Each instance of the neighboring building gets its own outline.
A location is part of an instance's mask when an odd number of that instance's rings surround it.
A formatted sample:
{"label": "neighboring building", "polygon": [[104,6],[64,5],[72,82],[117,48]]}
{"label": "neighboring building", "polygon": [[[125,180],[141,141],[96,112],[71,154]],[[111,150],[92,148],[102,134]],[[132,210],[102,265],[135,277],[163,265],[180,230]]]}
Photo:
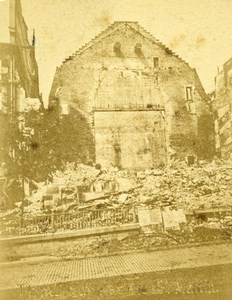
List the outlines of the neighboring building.
{"label": "neighboring building", "polygon": [[31,98],[39,98],[39,90],[38,69],[35,57],[35,49],[28,40],[27,29],[22,13],[21,2],[20,0],[6,0],[0,3],[0,8],[1,12],[5,11],[4,15],[5,19],[1,19],[0,38],[0,109],[1,113],[10,113],[21,112],[23,99],[30,97]]}
{"label": "neighboring building", "polygon": [[222,157],[226,157],[232,153],[232,58],[223,64],[223,69],[215,78],[215,91],[211,94],[212,104],[212,108],[214,112],[215,118],[215,142],[216,146],[215,147],[218,154]]}
{"label": "neighboring building", "polygon": [[[0,142],[0,162],[6,164],[7,177],[12,177],[17,174],[19,168],[15,163],[21,155],[19,153],[17,158],[17,152],[22,145],[23,140],[26,136],[30,136],[30,132],[31,128],[26,128],[27,124],[25,110],[29,110],[31,106],[36,106],[35,102],[42,107],[42,101],[39,94],[39,89],[38,68],[35,57],[35,49],[33,45],[34,41],[28,42],[27,28],[22,13],[21,0],[6,0],[0,2],[0,10],[1,14],[0,21],[0,123],[1,127]],[[10,164],[16,168],[10,171]],[[21,131],[21,136],[16,133]],[[16,136],[20,138],[17,142]]]}
{"label": "neighboring building", "polygon": [[49,98],[50,106],[58,104],[63,112],[70,110],[70,115],[76,116],[72,119],[81,131],[80,137],[84,148],[82,152],[83,162],[91,160],[106,166],[110,165],[119,166],[123,168],[142,168],[166,165],[169,161],[170,155],[180,159],[185,159],[187,155],[195,155],[200,158],[210,158],[213,154],[213,117],[207,106],[208,99],[195,70],[135,22],[115,22],[104,31],[63,62],[62,66],[57,68]]}

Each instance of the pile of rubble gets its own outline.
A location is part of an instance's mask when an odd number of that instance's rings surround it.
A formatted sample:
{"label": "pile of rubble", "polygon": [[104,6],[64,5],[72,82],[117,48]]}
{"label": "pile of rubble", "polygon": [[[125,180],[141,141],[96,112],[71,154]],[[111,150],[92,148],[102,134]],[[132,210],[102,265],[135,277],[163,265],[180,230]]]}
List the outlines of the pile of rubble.
{"label": "pile of rubble", "polygon": [[[63,171],[59,170],[53,173],[49,182],[37,183],[37,190],[29,197],[25,199],[23,205],[19,203],[15,213],[18,217],[17,223],[20,223],[20,216],[23,217],[24,225],[37,215],[46,217],[51,216],[51,212],[58,213],[83,213],[91,215],[99,208],[104,210],[123,211],[126,217],[128,211],[133,211],[133,219],[139,222],[140,226],[149,231],[151,225],[162,226],[167,230],[175,228],[180,231],[187,224],[191,224],[191,229],[200,226],[222,229],[232,226],[232,160],[224,162],[216,159],[210,163],[199,161],[197,165],[188,166],[181,162],[176,162],[172,168],[160,169],[152,169],[141,171],[132,171],[120,170],[116,168],[104,169],[99,165],[91,166],[73,163],[67,164]],[[8,221],[4,216],[1,221],[8,227],[17,227],[10,216]]]}
{"label": "pile of rubble", "polygon": [[[115,206],[128,205],[132,206],[149,205],[160,207],[169,205],[183,208],[187,211],[198,209],[217,207],[227,207],[232,205],[232,161],[227,161],[225,164],[217,159],[210,163],[202,162],[190,167],[180,162],[171,168],[167,168],[162,170],[156,169],[152,169],[138,172],[132,171],[119,170],[116,168],[105,170],[98,165],[94,167],[73,163],[67,164],[64,171],[56,171],[52,176],[52,182],[48,184],[42,183],[38,185],[38,189],[28,200],[30,204],[24,211],[34,213],[41,212],[41,202],[43,197],[48,189],[55,186],[59,189],[74,189],[69,196],[62,197],[63,201],[58,201],[58,206],[64,211],[70,207],[77,209],[81,207],[90,207],[101,203],[107,206]],[[66,199],[70,199],[70,201],[64,201]]]}
{"label": "pile of rubble", "polygon": [[203,163],[200,165],[191,167],[187,167],[180,165],[175,168],[162,171],[150,170],[137,174],[139,181],[142,186],[138,191],[137,197],[140,203],[148,203],[179,205],[188,210],[192,210],[202,208],[218,207],[223,206],[228,206],[232,204],[232,163],[230,160],[227,164],[217,163],[214,161],[208,165]]}
{"label": "pile of rubble", "polygon": [[[58,211],[66,211],[77,207],[82,208],[105,204],[105,206],[118,202],[122,204],[127,200],[129,201],[130,196],[122,193],[133,191],[137,186],[135,174],[130,174],[126,171],[121,171],[116,168],[105,170],[97,165],[93,167],[81,164],[69,163],[66,166],[64,171],[58,170],[52,174],[52,180],[48,183],[39,183],[38,188],[27,200],[30,204],[26,207],[24,211],[33,215],[41,213],[43,209],[42,200],[46,195],[53,195],[50,193],[57,193],[57,198],[56,205],[52,208]],[[55,192],[49,192],[54,189],[58,190]]]}

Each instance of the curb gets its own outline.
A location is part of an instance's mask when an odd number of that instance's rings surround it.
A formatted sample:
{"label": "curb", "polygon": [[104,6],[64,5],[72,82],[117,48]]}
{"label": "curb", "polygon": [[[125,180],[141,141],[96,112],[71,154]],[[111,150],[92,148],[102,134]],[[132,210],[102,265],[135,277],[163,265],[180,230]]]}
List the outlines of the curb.
{"label": "curb", "polygon": [[227,245],[232,243],[232,241],[215,241],[213,242],[195,243],[187,245],[173,245],[168,247],[162,246],[155,249],[141,249],[122,251],[103,254],[94,254],[86,255],[68,256],[64,257],[54,256],[42,256],[33,257],[16,261],[8,262],[4,262],[0,263],[0,269],[6,267],[6,268],[15,267],[23,265],[29,265],[49,263],[56,262],[63,262],[73,260],[82,260],[90,258],[99,258],[110,257],[114,256],[138,253],[148,253],[165,250],[166,251],[176,249],[190,248],[207,246],[214,245],[223,245],[221,244]]}

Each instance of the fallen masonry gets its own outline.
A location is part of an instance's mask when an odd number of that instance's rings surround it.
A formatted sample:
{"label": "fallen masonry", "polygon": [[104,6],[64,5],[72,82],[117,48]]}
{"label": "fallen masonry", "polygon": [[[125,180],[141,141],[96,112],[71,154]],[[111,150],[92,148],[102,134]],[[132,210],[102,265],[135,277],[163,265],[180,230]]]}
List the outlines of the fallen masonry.
{"label": "fallen masonry", "polygon": [[[232,205],[232,160],[222,161],[216,158],[211,162],[199,161],[195,165],[187,166],[184,162],[174,161],[171,168],[161,169],[147,169],[143,171],[128,171],[115,168],[103,169],[98,165],[94,167],[81,164],[71,163],[66,165],[64,171],[58,170],[52,174],[52,178],[49,183],[38,183],[38,189],[22,203],[18,203],[21,209],[17,208],[8,216],[5,215],[0,219],[3,225],[1,235],[31,234],[73,229],[78,229],[127,223],[139,222],[145,233],[159,229],[168,230],[181,230],[187,227],[191,230],[196,227],[203,226],[209,228],[231,228],[232,224],[231,203]],[[26,230],[19,232],[19,226],[27,226]],[[18,230],[14,233],[15,226]]]}
{"label": "fallen masonry", "polygon": [[28,198],[29,206],[25,208],[25,212],[32,213],[41,212],[42,205],[42,197],[50,193],[52,188],[57,191],[53,191],[55,206],[52,208],[64,210],[69,208],[71,201],[72,205],[77,202],[77,208],[81,207],[85,202],[91,202],[91,205],[95,205],[95,200],[102,199],[107,199],[106,205],[111,206],[119,206],[124,204],[131,205],[151,205],[161,206],[168,205],[177,206],[189,211],[198,209],[231,206],[232,202],[232,160],[224,162],[215,159],[212,163],[202,162],[196,165],[188,167],[182,162],[176,162],[172,168],[163,169],[152,169],[136,172],[115,169],[101,170],[88,166],[80,164],[67,164],[65,171],[58,171],[53,174],[52,183],[47,184],[41,184],[37,191],[32,196]]}

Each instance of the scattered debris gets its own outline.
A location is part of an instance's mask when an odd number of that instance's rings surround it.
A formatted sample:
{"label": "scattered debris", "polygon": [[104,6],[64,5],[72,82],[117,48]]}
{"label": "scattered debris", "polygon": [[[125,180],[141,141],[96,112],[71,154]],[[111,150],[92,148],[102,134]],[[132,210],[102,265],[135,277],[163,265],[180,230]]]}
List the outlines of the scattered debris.
{"label": "scattered debris", "polygon": [[[232,222],[227,218],[231,216],[232,198],[232,160],[224,162],[215,158],[211,163],[199,161],[189,167],[185,162],[173,161],[171,168],[161,169],[149,169],[137,172],[121,170],[114,168],[103,170],[99,164],[95,167],[81,164],[71,163],[67,164],[63,171],[59,170],[52,174],[50,182],[37,184],[37,190],[31,196],[24,200],[23,207],[24,218],[46,214],[65,212],[73,213],[80,211],[91,211],[95,209],[137,208],[138,214],[138,221],[142,227],[150,226],[155,226],[162,227],[166,230],[180,230],[187,224],[193,226],[203,226],[213,228],[223,228]],[[228,211],[228,215],[222,212],[223,209]],[[220,216],[215,211],[221,211]]]}

